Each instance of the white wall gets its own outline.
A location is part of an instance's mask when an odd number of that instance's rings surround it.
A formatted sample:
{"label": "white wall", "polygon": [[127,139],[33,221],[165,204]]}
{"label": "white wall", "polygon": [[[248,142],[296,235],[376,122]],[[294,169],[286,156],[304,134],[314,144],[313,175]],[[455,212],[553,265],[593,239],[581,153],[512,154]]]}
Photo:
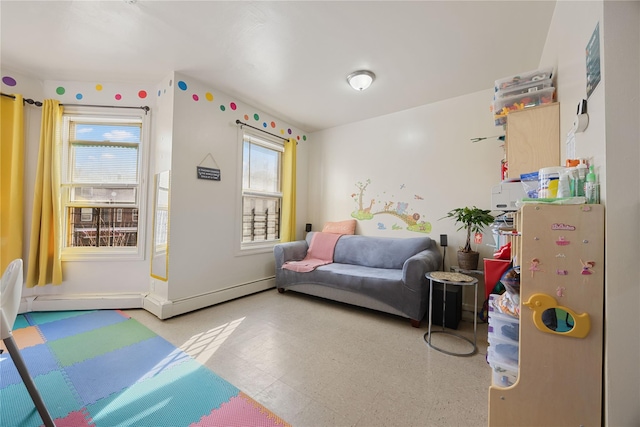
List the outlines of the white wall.
{"label": "white wall", "polygon": [[[240,252],[240,237],[241,143],[241,129],[235,124],[236,119],[284,137],[292,137],[299,140],[298,171],[306,171],[305,147],[309,142],[303,132],[263,112],[223,94],[212,90],[204,84],[176,72],[161,90],[173,94],[171,166],[171,184],[169,252],[169,281],[153,281],[153,296],[161,306],[150,310],[164,318],[273,286],[274,268],[273,252],[271,248],[249,254]],[[197,179],[196,166],[221,169],[221,181]],[[303,178],[299,184],[300,205],[305,206],[306,183]],[[302,231],[303,223],[298,223],[298,230]]]}
{"label": "white wall", "polygon": [[[164,318],[243,295],[273,285],[274,267],[272,251],[267,250],[259,254],[239,256],[239,231],[237,227],[239,185],[238,128],[235,124],[236,118],[262,129],[265,122],[269,131],[298,140],[298,204],[299,210],[298,235],[302,237],[306,212],[306,147],[310,142],[303,131],[177,73],[172,73],[158,84],[141,84],[89,81],[83,82],[41,81],[3,69],[2,76],[11,75],[18,83],[12,88],[3,83],[3,93],[19,93],[36,100],[56,99],[65,104],[129,106],[151,106],[151,125],[150,158],[145,182],[146,230],[144,259],[131,261],[63,261],[63,283],[58,286],[46,286],[23,290],[28,302],[22,310],[45,310],[144,307]],[[153,180],[155,173],[170,169],[172,173],[172,190],[170,226],[170,261],[169,282],[151,279],[149,251],[152,234]],[[26,106],[25,193],[25,243],[23,256],[26,261],[29,250],[28,240],[39,140],[41,112],[38,107]],[[199,165],[222,169],[222,182],[197,180],[195,167]],[[206,154],[211,154],[217,165],[211,164]],[[187,85],[186,91],[178,87],[179,81]],[[150,293],[150,304],[144,297]]]}
{"label": "white wall", "polygon": [[616,2],[604,1],[604,31],[606,140],[606,204],[607,210],[606,233],[606,349],[605,353],[606,415],[607,425],[640,425],[640,339],[640,289],[638,275],[637,260],[640,253],[640,175],[638,160],[640,153],[640,125],[637,119],[640,114],[640,86],[637,79],[640,74],[640,58],[637,47],[640,43],[640,2]]}
{"label": "white wall", "polygon": [[[448,219],[440,220],[450,209],[474,205],[487,210],[490,206],[491,187],[500,183],[500,161],[503,155],[502,143],[495,138],[472,144],[470,138],[503,135],[503,128],[495,126],[489,107],[493,98],[493,82],[486,82],[490,89],[464,96],[314,133],[309,156],[309,217],[305,222],[312,222],[314,230],[321,230],[324,222],[348,219],[357,207],[358,182],[371,181],[364,194],[365,208],[375,199],[371,212],[383,211],[385,203],[394,202],[390,210],[395,210],[400,202],[408,203],[407,212],[420,214],[420,220],[431,224],[431,232],[426,235],[439,242],[439,234],[447,234],[449,238],[446,266],[457,265],[455,252],[464,242],[466,236]],[[357,234],[391,237],[413,237],[425,234],[406,230],[406,225],[398,217],[381,213],[370,220],[358,220]],[[477,247],[483,257],[491,256],[493,249],[484,244]],[[492,235],[487,232],[484,243],[493,243]],[[366,96],[367,92],[359,93],[354,92],[354,96]],[[369,90],[375,90],[375,84]]]}
{"label": "white wall", "polygon": [[640,2],[595,1],[591,2],[558,2],[540,64],[556,66],[558,99],[561,103],[561,131],[564,136],[572,125],[578,100],[586,97],[586,81],[585,48],[598,22],[600,26],[602,81],[588,100],[589,128],[576,138],[576,154],[580,157],[592,157],[600,173],[602,201],[606,206],[605,269],[605,359],[604,424],[611,426],[640,425],[640,411],[637,397],[640,393],[640,372],[638,368],[640,360],[640,317],[638,309],[640,302],[640,287],[638,281],[637,257],[640,252],[640,236],[638,220],[640,216],[640,176],[638,171],[639,147],[639,97],[640,53],[638,49],[640,34]]}
{"label": "white wall", "polygon": [[[148,290],[149,265],[147,259],[138,261],[116,262],[80,261],[63,263],[63,283],[58,286],[47,286],[23,289],[23,295],[29,302],[25,309],[32,310],[96,308],[140,306],[142,294]],[[130,106],[153,105],[153,98],[140,99],[141,91],[149,95],[151,86],[100,82],[75,82],[41,81],[22,74],[3,69],[1,74],[13,76],[18,84],[13,87],[7,87],[3,82],[2,91],[6,93],[21,93],[24,97],[40,101],[44,99],[55,99],[67,104],[100,104]],[[35,177],[39,146],[41,111],[39,107],[26,105],[25,110],[26,125],[25,138],[25,228],[23,254],[26,269],[28,265],[29,244]],[[113,271],[117,271],[127,280],[113,280]],[[115,99],[118,94],[121,100]]]}

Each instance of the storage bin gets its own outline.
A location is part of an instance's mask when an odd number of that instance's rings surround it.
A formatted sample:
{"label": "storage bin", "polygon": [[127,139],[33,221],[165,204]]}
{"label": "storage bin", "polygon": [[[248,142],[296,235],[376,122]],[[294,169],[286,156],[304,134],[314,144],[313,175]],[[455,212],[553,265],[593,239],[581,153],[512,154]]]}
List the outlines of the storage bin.
{"label": "storage bin", "polygon": [[540,105],[552,103],[554,100],[555,87],[548,88],[529,93],[520,94],[494,100],[493,108],[495,124],[500,125],[506,124],[507,116],[510,112]]}
{"label": "storage bin", "polygon": [[515,86],[519,86],[536,81],[543,81],[552,78],[553,66],[541,69],[529,71],[522,73],[499,79],[495,81],[495,91],[502,91]]}
{"label": "storage bin", "polygon": [[512,86],[504,89],[496,91],[495,95],[495,99],[505,98],[507,97],[525,94],[553,87],[553,83],[551,78],[547,78],[549,79],[534,81],[524,84]]}
{"label": "storage bin", "polygon": [[[516,383],[518,377],[519,369],[517,365],[492,361],[489,363],[492,370],[492,384],[501,387],[508,387]],[[488,359],[493,359],[490,355],[490,351],[488,351]]]}
{"label": "storage bin", "polygon": [[[489,298],[488,307],[488,316],[491,317],[495,313],[499,313],[511,317],[515,319],[519,319],[519,302],[517,302],[515,297],[512,297],[507,293],[501,295],[495,294],[490,294]],[[510,308],[518,310],[517,313],[506,311],[504,310]]]}
{"label": "storage bin", "polygon": [[489,339],[494,338],[507,341],[511,341],[519,344],[519,319],[503,314],[495,312],[490,312],[489,317],[488,335]]}
{"label": "storage bin", "polygon": [[492,361],[497,363],[506,364],[517,365],[519,358],[519,343],[509,340],[501,339],[495,336],[489,336],[489,348],[491,348]]}

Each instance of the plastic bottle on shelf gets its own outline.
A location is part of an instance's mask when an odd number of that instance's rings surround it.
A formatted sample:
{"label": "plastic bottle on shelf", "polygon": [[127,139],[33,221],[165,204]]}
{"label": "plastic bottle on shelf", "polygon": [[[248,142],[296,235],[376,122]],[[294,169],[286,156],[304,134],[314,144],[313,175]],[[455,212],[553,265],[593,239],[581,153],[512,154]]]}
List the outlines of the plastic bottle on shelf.
{"label": "plastic bottle on shelf", "polygon": [[586,181],[586,177],[588,168],[586,164],[584,163],[580,163],[577,167],[578,175],[578,179],[576,189],[576,196],[585,196],[584,191],[584,189]]}
{"label": "plastic bottle on shelf", "polygon": [[570,170],[566,170],[560,174],[558,183],[557,192],[557,198],[565,198],[571,196],[570,183]]}
{"label": "plastic bottle on shelf", "polygon": [[570,193],[571,197],[575,197],[578,196],[578,171],[576,167],[570,167],[569,169],[570,189]]}
{"label": "plastic bottle on shelf", "polygon": [[595,175],[594,170],[593,164],[589,169],[589,172],[586,176],[585,184],[584,189],[584,193],[586,200],[588,204],[599,204],[599,184],[597,181],[596,173]]}

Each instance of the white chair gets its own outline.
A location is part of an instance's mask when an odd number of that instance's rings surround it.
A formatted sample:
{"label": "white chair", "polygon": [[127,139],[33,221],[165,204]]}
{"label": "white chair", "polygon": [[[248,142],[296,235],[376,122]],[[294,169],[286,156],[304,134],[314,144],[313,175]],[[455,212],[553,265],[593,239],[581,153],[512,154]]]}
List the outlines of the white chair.
{"label": "white chair", "polygon": [[20,302],[23,282],[23,263],[21,259],[16,259],[10,263],[2,276],[0,288],[0,337],[3,341],[42,419],[45,426],[50,427],[56,427],[39,393],[33,380],[30,375],[18,348],[12,335],[12,329],[17,316]]}

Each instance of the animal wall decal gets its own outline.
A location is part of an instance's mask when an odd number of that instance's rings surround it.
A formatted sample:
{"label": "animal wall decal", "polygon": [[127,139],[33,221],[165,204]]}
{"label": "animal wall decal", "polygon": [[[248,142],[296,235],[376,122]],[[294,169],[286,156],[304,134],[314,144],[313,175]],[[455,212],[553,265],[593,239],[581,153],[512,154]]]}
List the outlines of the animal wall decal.
{"label": "animal wall decal", "polygon": [[[412,209],[408,201],[402,200],[394,200],[395,196],[388,197],[384,191],[382,196],[368,198],[364,196],[367,188],[372,182],[368,178],[365,182],[358,182],[354,184],[358,191],[351,194],[351,197],[356,204],[356,209],[351,213],[351,217],[360,220],[373,220],[374,216],[383,215],[389,215],[395,217],[406,224],[405,230],[424,233],[430,233],[432,228],[431,223],[422,219],[422,215]],[[377,227],[380,231],[389,229],[383,222],[377,221]],[[399,230],[403,229],[397,222],[392,224],[391,230]],[[413,199],[419,202],[424,200],[424,198],[413,193]],[[407,187],[402,183],[399,190],[403,190]],[[380,200],[385,197],[387,200]]]}

